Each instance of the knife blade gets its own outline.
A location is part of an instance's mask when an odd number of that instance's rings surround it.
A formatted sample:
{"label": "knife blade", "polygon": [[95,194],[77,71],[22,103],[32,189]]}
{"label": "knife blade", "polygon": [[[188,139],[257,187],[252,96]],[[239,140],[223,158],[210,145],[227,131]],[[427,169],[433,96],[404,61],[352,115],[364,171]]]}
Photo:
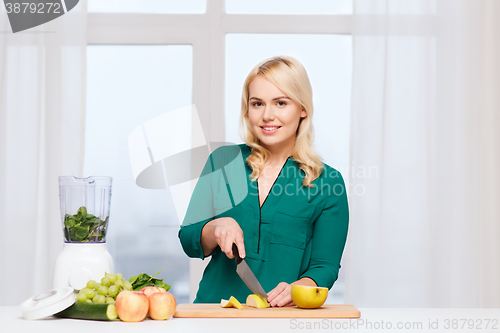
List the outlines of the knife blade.
{"label": "knife blade", "polygon": [[252,292],[266,299],[267,299],[267,295],[248,265],[245,260],[240,257],[236,244],[233,243],[232,251],[234,255],[236,260],[237,270],[236,271],[243,281]]}

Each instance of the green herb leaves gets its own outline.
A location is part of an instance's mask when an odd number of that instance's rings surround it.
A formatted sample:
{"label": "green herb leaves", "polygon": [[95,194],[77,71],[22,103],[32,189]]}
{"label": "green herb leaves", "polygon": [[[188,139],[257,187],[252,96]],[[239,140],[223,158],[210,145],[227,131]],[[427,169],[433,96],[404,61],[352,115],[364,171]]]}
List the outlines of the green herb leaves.
{"label": "green herb leaves", "polygon": [[139,291],[143,288],[149,286],[161,287],[165,289],[167,292],[170,288],[170,286],[163,282],[163,279],[159,279],[153,278],[158,275],[161,271],[160,271],[153,276],[151,276],[145,273],[143,273],[138,276],[134,276],[130,277],[129,281],[132,285],[134,291]]}
{"label": "green herb leaves", "polygon": [[105,242],[106,228],[109,216],[103,222],[100,218],[88,213],[87,212],[86,206],[80,207],[75,215],[66,214],[64,221],[64,234],[66,242]]}

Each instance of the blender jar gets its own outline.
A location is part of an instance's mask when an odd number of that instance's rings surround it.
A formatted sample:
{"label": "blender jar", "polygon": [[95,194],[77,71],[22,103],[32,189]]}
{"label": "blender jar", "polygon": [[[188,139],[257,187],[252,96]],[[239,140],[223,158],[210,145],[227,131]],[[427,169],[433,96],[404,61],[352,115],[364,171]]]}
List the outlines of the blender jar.
{"label": "blender jar", "polygon": [[72,176],[60,176],[59,181],[60,204],[64,238],[65,243],[106,243],[106,233],[109,223],[109,218],[111,195],[112,177],[102,176],[93,176],[85,178],[79,178]]}

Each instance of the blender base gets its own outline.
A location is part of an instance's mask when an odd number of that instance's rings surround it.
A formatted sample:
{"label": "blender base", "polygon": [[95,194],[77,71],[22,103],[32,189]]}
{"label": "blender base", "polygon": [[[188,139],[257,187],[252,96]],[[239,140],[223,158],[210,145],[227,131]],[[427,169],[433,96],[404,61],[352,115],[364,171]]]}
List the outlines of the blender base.
{"label": "blender base", "polygon": [[105,276],[105,273],[114,273],[114,265],[112,257],[107,250],[106,243],[64,243],[63,249],[56,260],[53,278],[53,289],[67,287],[71,287],[78,291],[84,288],[89,280],[94,280],[98,282]]}

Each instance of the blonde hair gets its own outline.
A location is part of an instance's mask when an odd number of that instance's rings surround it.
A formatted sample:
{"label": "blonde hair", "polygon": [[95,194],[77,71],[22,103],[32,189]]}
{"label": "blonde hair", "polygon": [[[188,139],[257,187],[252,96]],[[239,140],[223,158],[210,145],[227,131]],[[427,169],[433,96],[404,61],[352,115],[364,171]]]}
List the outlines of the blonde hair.
{"label": "blonde hair", "polygon": [[240,134],[244,142],[251,147],[252,153],[246,160],[249,165],[252,169],[251,180],[254,181],[258,178],[264,167],[265,162],[269,158],[270,154],[268,150],[261,146],[259,141],[252,131],[250,126],[248,114],[249,108],[249,85],[259,74],[272,83],[291,99],[299,104],[306,111],[307,115],[305,118],[301,118],[297,131],[295,145],[293,151],[292,156],[298,164],[300,169],[306,174],[302,182],[304,186],[313,187],[312,182],[319,177],[324,167],[320,157],[316,154],[312,148],[314,137],[314,130],[312,122],[313,111],[312,94],[312,88],[306,71],[302,64],[294,58],[286,56],[280,56],[265,60],[253,68],[244,82],[241,106],[240,127]]}

